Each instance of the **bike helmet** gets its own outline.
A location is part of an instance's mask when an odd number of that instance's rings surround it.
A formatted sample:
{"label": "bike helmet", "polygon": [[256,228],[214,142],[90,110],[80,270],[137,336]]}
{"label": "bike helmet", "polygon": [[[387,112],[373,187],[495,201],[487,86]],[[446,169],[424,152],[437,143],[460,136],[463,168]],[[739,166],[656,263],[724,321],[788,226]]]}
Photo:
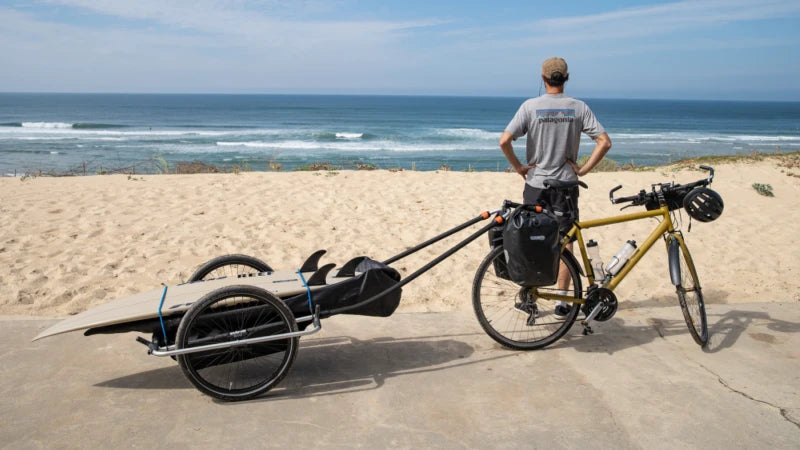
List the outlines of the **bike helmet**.
{"label": "bike helmet", "polygon": [[683,205],[689,215],[696,220],[703,222],[710,222],[717,219],[722,213],[724,206],[721,196],[716,192],[706,187],[697,187],[688,193],[683,201]]}

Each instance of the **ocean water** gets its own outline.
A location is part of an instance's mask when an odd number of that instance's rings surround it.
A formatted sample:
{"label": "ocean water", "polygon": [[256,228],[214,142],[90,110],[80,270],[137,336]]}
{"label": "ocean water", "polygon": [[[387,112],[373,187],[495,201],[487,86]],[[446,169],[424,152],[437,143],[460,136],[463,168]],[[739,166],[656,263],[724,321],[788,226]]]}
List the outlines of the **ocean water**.
{"label": "ocean water", "polygon": [[[524,98],[377,96],[264,95],[17,94],[0,94],[0,176],[36,172],[95,172],[137,165],[137,172],[154,171],[151,158],[162,158],[170,163],[200,161],[227,167],[246,165],[255,170],[267,170],[272,161],[287,171],[316,161],[352,167],[358,164],[371,164],[379,168],[434,170],[446,165],[455,170],[504,170],[508,165],[496,142]],[[608,156],[621,163],[662,164],[688,157],[800,150],[800,102],[742,102],[585,99],[607,130],[614,145]],[[594,144],[585,136],[581,144],[581,155],[590,153]],[[519,156],[524,155],[524,138],[514,144]]]}

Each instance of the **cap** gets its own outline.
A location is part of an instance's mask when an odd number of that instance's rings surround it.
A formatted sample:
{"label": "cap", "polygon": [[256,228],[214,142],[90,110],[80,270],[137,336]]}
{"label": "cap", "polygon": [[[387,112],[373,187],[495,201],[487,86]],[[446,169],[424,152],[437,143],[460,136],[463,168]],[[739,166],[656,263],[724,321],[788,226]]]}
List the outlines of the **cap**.
{"label": "cap", "polygon": [[544,61],[542,65],[542,74],[547,77],[551,79],[553,73],[558,72],[564,75],[568,75],[568,69],[566,61],[564,59],[557,57],[553,57]]}

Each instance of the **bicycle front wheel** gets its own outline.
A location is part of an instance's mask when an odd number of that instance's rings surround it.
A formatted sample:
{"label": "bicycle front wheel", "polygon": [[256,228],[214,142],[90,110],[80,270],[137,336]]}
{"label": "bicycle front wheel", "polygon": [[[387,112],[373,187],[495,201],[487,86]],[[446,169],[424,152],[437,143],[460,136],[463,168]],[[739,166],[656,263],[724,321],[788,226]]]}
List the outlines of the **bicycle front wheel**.
{"label": "bicycle front wheel", "polygon": [[[556,314],[556,301],[543,298],[539,294],[546,293],[555,294],[559,290],[557,285],[533,288],[525,288],[504,277],[505,260],[502,247],[495,247],[484,259],[479,266],[473,282],[472,298],[474,310],[480,324],[486,333],[496,341],[506,347],[519,350],[532,350],[542,348],[556,341],[569,331],[580,311],[580,304],[573,303],[564,306],[568,309],[561,314]],[[578,269],[572,259],[568,258],[565,249],[561,256],[561,271],[566,266],[569,276],[568,295],[577,299],[582,297],[582,287]]]}
{"label": "bicycle front wheel", "polygon": [[676,291],[686,324],[693,338],[701,347],[706,345],[708,341],[708,335],[707,320],[703,297],[700,285],[694,264],[688,249],[684,241],[676,236],[672,237],[679,243],[679,252],[680,282],[676,287]]}

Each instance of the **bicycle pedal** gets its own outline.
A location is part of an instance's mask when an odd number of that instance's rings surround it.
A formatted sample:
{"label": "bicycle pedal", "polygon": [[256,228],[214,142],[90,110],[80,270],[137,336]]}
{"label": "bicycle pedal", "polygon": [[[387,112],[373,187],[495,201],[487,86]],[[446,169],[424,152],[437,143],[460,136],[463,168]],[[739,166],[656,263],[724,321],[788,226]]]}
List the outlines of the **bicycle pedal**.
{"label": "bicycle pedal", "polygon": [[585,336],[591,334],[593,334],[593,330],[590,326],[586,325],[585,324],[583,331],[583,335]]}

